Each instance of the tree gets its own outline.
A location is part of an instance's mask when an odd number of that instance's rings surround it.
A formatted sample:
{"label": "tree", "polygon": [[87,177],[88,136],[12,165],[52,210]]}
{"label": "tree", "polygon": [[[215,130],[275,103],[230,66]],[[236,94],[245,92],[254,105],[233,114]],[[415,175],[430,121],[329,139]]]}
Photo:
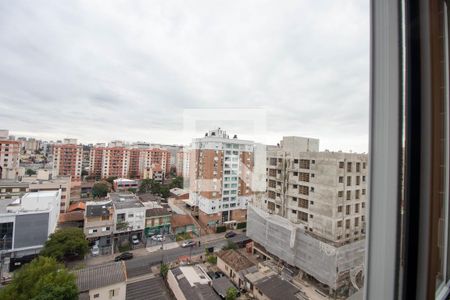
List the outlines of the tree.
{"label": "tree", "polygon": [[151,191],[152,190],[153,182],[154,182],[153,179],[142,179],[139,188],[139,192],[142,193],[146,193]]}
{"label": "tree", "polygon": [[176,177],[172,180],[172,181],[169,186],[171,187],[169,188],[183,188],[183,177],[179,176],[178,176]]}
{"label": "tree", "polygon": [[238,248],[236,244],[233,242],[229,240],[227,240],[227,245],[223,246],[222,249],[223,250],[229,250],[233,249],[236,250]]}
{"label": "tree", "polygon": [[36,171],[35,171],[31,169],[27,169],[25,173],[27,174],[25,175],[31,176],[36,174]]}
{"label": "tree", "polygon": [[6,299],[25,300],[29,299],[44,300],[48,300],[52,299],[59,300],[74,300],[78,299],[78,291],[75,280],[75,275],[69,272],[53,258],[45,257],[38,257],[28,264],[26,264],[19,270],[14,273],[12,282],[2,289],[0,289],[0,299]]}
{"label": "tree", "polygon": [[107,178],[106,177],[105,181],[112,185],[113,185],[114,181],[114,180],[118,178],[117,176],[111,176]]}
{"label": "tree", "polygon": [[162,186],[161,188],[160,186],[160,191],[161,197],[165,198],[166,200],[170,195],[170,191],[168,187],[164,186]]}
{"label": "tree", "polygon": [[101,181],[94,184],[92,188],[92,195],[94,198],[98,198],[105,197],[111,189],[111,187],[109,183],[105,181]]}
{"label": "tree", "polygon": [[168,264],[161,263],[160,270],[160,275],[164,278],[166,278],[167,274],[169,270],[169,268]]}
{"label": "tree", "polygon": [[224,299],[229,300],[235,300],[237,297],[238,292],[236,288],[232,287],[231,287],[227,289],[226,298]]}
{"label": "tree", "polygon": [[83,258],[88,251],[89,250],[88,243],[82,229],[71,227],[66,227],[68,228],[63,228],[50,235],[49,240],[45,244],[43,249],[40,254],[43,256],[52,257],[60,261],[69,260],[76,258]]}

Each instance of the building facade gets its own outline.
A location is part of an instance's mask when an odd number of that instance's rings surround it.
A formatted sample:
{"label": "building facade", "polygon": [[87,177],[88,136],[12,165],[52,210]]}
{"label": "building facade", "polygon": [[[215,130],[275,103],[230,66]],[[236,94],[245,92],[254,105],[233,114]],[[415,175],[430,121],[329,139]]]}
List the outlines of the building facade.
{"label": "building facade", "polygon": [[90,158],[89,171],[90,175],[99,178],[115,177],[122,178],[141,179],[148,178],[159,167],[164,178],[169,175],[170,169],[170,153],[166,150],[154,148],[149,148],[145,149],[141,148],[113,147],[94,146],[90,152]]}
{"label": "building facade", "polygon": [[0,239],[1,249],[4,249],[5,256],[14,257],[20,257],[32,254],[37,254],[42,249],[50,234],[55,232],[60,211],[59,207],[60,203],[60,191],[46,191],[44,192],[28,193],[17,199],[7,199],[3,200],[0,206],[0,235],[4,238]]}
{"label": "building facade", "polygon": [[56,176],[60,175],[67,176],[71,176],[73,181],[80,181],[81,179],[82,164],[83,158],[83,146],[76,144],[76,140],[72,139],[68,139],[66,141],[71,143],[55,144],[53,147],[53,161],[54,175]]}
{"label": "building facade", "polygon": [[189,178],[190,182],[190,203],[198,207],[198,215],[200,222],[211,227],[228,222],[236,221],[238,222],[245,221],[247,205],[253,194],[251,187],[251,183],[254,164],[254,158],[253,156],[255,145],[252,141],[240,140],[235,137],[231,139],[221,128],[207,132],[203,138],[194,139],[192,143],[190,155],[190,174]]}
{"label": "building facade", "polygon": [[0,179],[17,179],[20,174],[19,162],[20,156],[20,142],[6,139],[0,139]]}
{"label": "building facade", "polygon": [[362,270],[364,261],[365,213],[367,197],[368,158],[365,154],[319,151],[319,141],[315,139],[296,137],[285,137],[277,147],[267,147],[267,193],[259,203],[253,203],[248,212],[248,223],[247,235],[255,241],[256,249],[261,246],[261,254],[266,251],[293,266],[297,267],[317,280],[329,286],[331,291],[347,285],[354,275]]}

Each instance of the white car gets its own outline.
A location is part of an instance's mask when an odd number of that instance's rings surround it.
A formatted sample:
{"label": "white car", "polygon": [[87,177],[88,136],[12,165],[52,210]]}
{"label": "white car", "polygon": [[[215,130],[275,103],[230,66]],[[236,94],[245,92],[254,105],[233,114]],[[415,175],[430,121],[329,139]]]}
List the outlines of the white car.
{"label": "white car", "polygon": [[183,248],[189,247],[193,247],[196,243],[195,241],[189,240],[184,242],[183,242],[181,246]]}
{"label": "white car", "polygon": [[99,249],[98,245],[94,245],[91,250],[91,252],[92,256],[96,256],[99,255]]}
{"label": "white car", "polygon": [[132,244],[135,245],[139,244],[140,242],[137,236],[138,235],[133,235],[132,238]]}
{"label": "white car", "polygon": [[164,241],[165,239],[163,235],[154,235],[156,236],[152,236],[152,240],[157,241]]}

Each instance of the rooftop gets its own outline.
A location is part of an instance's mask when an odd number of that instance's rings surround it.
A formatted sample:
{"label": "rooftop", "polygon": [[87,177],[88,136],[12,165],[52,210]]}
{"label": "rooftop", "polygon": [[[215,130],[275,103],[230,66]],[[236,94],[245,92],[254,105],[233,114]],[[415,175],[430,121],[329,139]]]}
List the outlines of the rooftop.
{"label": "rooftop", "polygon": [[42,211],[46,211],[50,210],[59,205],[58,196],[60,195],[59,191],[41,191],[37,192],[27,193],[20,198],[15,199],[11,201],[6,201],[4,200],[0,201],[0,213],[12,213],[21,212]]}
{"label": "rooftop", "polygon": [[266,277],[260,280],[255,283],[255,287],[259,290],[270,299],[296,300],[298,300],[297,294],[302,293],[301,290],[296,287],[292,284],[287,281],[282,279],[277,275],[271,275],[273,276]]}
{"label": "rooftop", "polygon": [[86,216],[88,217],[105,216],[109,216],[110,214],[110,210],[112,207],[112,202],[110,201],[90,201],[86,203]]}
{"label": "rooftop", "polygon": [[125,270],[124,266],[122,262],[116,262],[112,263],[94,266],[79,270],[73,272],[76,276],[76,281],[79,291],[82,292],[107,286],[121,282],[125,282],[126,278]]}
{"label": "rooftop", "polygon": [[123,209],[139,207],[144,207],[137,196],[135,194],[129,193],[111,193],[107,196],[112,200],[115,209]]}
{"label": "rooftop", "polygon": [[225,276],[218,278],[212,280],[212,286],[215,291],[222,297],[225,298],[227,294],[227,290],[230,288],[235,287],[231,281]]}
{"label": "rooftop", "polygon": [[78,202],[71,204],[68,209],[68,212],[70,212],[78,210],[85,210],[86,208],[86,206],[84,202],[78,201]]}
{"label": "rooftop", "polygon": [[174,188],[170,189],[170,192],[176,196],[178,196],[186,194],[190,193],[189,192],[189,191],[179,188]]}
{"label": "rooftop", "polygon": [[17,180],[0,180],[0,187],[28,187],[28,183],[16,181]]}
{"label": "rooftop", "polygon": [[217,253],[217,257],[218,257],[222,260],[234,270],[237,272],[250,268],[255,266],[256,265],[247,258],[247,257],[235,250],[231,249],[229,250],[223,250]]}
{"label": "rooftop", "polygon": [[146,210],[146,217],[155,217],[160,216],[171,215],[171,211],[170,213],[166,208],[151,208]]}
{"label": "rooftop", "polygon": [[221,298],[217,295],[209,284],[210,280],[209,276],[197,265],[195,266],[183,266],[175,268],[170,271],[174,276],[178,283],[178,284],[186,299],[193,300],[213,300]]}
{"label": "rooftop", "polygon": [[127,284],[126,295],[126,300],[144,300],[148,299],[159,300],[167,300],[171,299],[169,295],[170,295],[162,278],[160,277],[156,277],[154,278],[148,279],[140,281]]}
{"label": "rooftop", "polygon": [[171,224],[172,228],[176,228],[178,227],[190,225],[194,224],[194,222],[192,219],[189,215],[173,215],[171,219]]}

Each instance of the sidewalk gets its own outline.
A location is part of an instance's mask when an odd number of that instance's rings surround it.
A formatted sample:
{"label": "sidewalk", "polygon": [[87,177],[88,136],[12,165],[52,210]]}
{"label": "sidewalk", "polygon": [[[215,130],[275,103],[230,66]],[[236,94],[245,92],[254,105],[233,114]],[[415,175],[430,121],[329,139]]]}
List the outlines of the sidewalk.
{"label": "sidewalk", "polygon": [[[170,242],[172,243],[163,244],[163,250],[167,250],[177,248],[180,246],[179,243],[175,242]],[[162,250],[161,249],[161,245],[154,245],[156,246],[148,247],[145,249],[150,253],[158,251]]]}
{"label": "sidewalk", "polygon": [[[84,261],[86,264],[86,266],[90,266],[95,265],[102,264],[110,262],[113,262],[115,257],[121,254],[119,253],[115,253],[117,254],[109,255],[105,255],[93,257],[91,256],[85,259]],[[147,255],[148,253],[145,247],[133,250],[127,251],[133,253],[134,257],[138,257]]]}

